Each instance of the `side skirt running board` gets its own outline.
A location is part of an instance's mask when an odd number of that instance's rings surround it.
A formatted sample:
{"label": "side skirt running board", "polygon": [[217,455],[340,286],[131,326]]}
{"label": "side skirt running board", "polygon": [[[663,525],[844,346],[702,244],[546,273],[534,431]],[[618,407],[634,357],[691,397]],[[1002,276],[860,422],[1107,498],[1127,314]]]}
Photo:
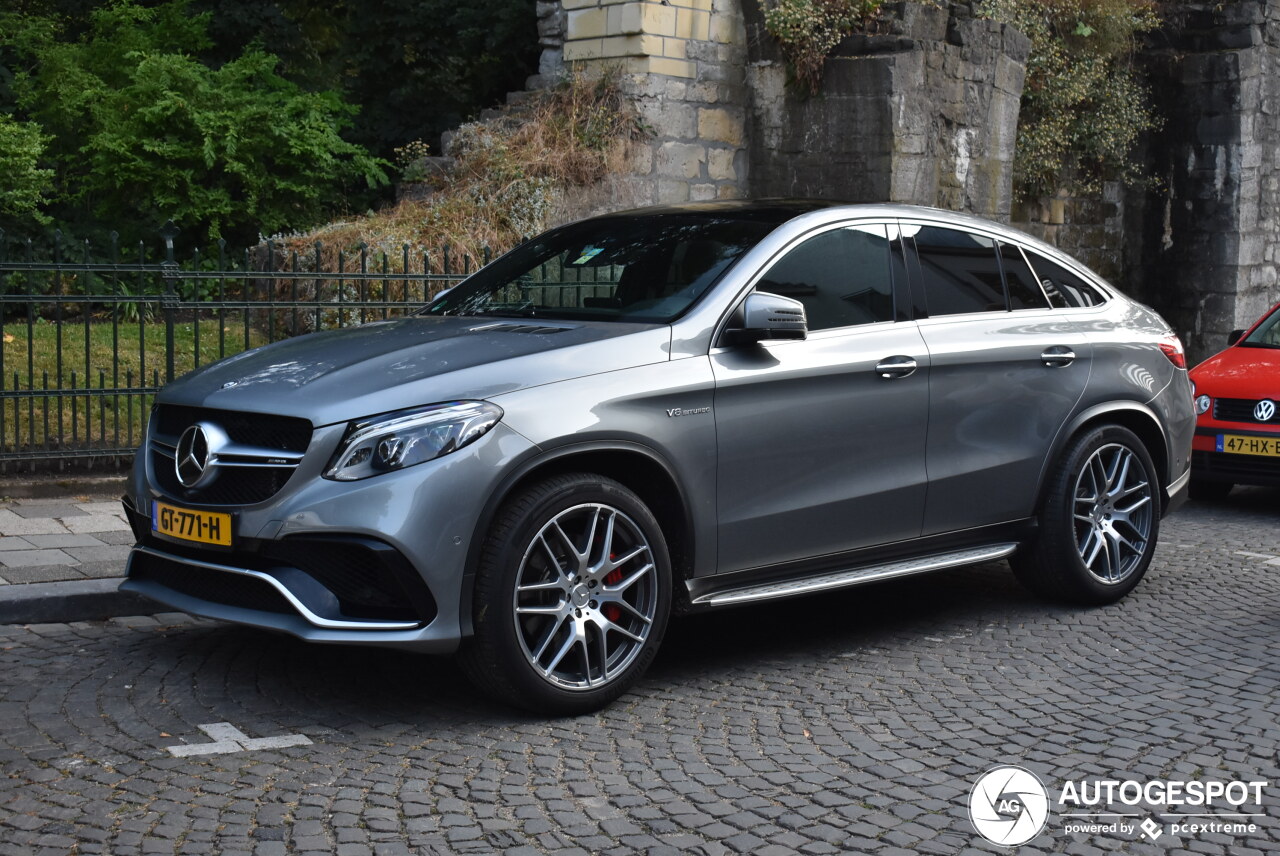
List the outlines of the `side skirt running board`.
{"label": "side skirt running board", "polygon": [[693,598],[692,604],[698,606],[721,606],[788,597],[934,571],[954,567],[996,560],[1012,554],[1017,548],[1017,543],[1001,543],[840,571],[815,576],[772,581],[745,586],[731,587],[705,593]]}

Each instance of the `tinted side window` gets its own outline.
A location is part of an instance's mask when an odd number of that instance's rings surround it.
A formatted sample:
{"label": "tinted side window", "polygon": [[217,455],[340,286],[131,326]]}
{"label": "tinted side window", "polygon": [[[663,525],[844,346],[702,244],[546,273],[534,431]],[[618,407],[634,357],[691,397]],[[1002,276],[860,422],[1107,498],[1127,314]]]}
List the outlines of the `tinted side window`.
{"label": "tinted side window", "polygon": [[995,242],[984,237],[954,229],[926,226],[920,228],[914,239],[918,253],[927,310],[931,316],[990,311],[1006,311],[1004,290],[997,259]]}
{"label": "tinted side window", "polygon": [[1008,291],[1010,309],[1037,309],[1048,308],[1049,304],[1033,272],[1029,267],[1017,245],[1002,243],[1000,245],[1002,263]]}
{"label": "tinted side window", "polygon": [[1106,301],[1106,297],[1099,290],[1065,268],[1043,256],[1028,251],[1027,256],[1052,306],[1056,308],[1074,308],[1098,305]]}
{"label": "tinted side window", "polygon": [[884,225],[835,228],[810,238],[791,250],[769,269],[756,289],[789,297],[804,303],[810,331],[890,320],[894,320],[894,305],[888,241]]}

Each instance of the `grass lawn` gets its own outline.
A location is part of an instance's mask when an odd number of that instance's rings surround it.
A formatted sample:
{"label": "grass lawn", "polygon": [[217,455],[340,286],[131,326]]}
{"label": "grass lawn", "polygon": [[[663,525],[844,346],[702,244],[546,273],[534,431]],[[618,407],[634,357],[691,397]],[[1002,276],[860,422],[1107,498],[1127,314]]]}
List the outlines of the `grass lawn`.
{"label": "grass lawn", "polygon": [[[161,321],[118,323],[91,319],[87,326],[82,319],[61,324],[61,379],[58,372],[59,325],[42,321],[28,328],[25,318],[2,324],[3,369],[0,390],[43,389],[46,373],[49,389],[139,388],[164,383],[166,367],[166,329]],[[106,396],[77,396],[30,399],[0,399],[0,452],[16,451],[46,444],[82,445],[87,438],[95,445],[134,445],[139,441],[152,396],[145,394],[122,394]],[[245,350],[245,329],[241,318],[229,312],[224,320],[210,319],[177,323],[174,329],[174,377],[178,377],[194,368]],[[250,326],[248,338],[250,348],[267,343],[266,335]]]}

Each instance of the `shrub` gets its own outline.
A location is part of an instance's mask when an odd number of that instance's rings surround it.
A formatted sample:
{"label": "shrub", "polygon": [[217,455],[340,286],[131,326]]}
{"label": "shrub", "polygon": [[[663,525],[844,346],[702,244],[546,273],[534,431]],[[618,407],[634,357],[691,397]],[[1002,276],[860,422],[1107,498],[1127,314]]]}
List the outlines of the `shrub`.
{"label": "shrub", "polygon": [[885,0],[776,0],[764,10],[765,24],[770,34],[779,42],[797,84],[810,93],[816,93],[820,86],[824,61],[831,50],[845,37],[863,28],[877,15]]}
{"label": "shrub", "polygon": [[1156,28],[1160,22],[1153,0],[983,0],[978,9],[983,15],[1012,24],[1031,38],[1031,49],[1021,107],[1015,159],[1015,190],[1021,198],[1043,196],[1063,188],[1074,194],[1097,194],[1105,178],[1117,178],[1131,184],[1146,181],[1141,166],[1130,157],[1140,134],[1160,126],[1145,89],[1131,65],[1138,35]]}

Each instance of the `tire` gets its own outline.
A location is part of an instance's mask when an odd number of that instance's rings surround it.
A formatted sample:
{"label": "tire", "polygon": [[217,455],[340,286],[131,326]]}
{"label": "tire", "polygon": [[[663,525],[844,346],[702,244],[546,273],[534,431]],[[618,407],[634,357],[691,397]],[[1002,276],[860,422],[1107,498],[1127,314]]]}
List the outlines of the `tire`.
{"label": "tire", "polygon": [[618,482],[599,475],[580,473],[550,478],[524,490],[503,505],[483,545],[476,576],[473,603],[474,634],[461,649],[458,662],[478,688],[502,702],[546,714],[571,715],[594,711],[610,703],[635,683],[650,665],[665,632],[671,604],[671,567],[666,541],[655,517],[637,495]]}
{"label": "tire", "polygon": [[1206,480],[1193,477],[1190,481],[1189,488],[1189,496],[1192,500],[1214,502],[1224,500],[1234,487],[1233,483],[1227,482]]}
{"label": "tire", "polygon": [[1012,566],[1020,581],[1035,592],[1054,599],[1087,604],[1105,604],[1120,600],[1139,583],[1149,565],[1158,538],[1160,519],[1160,482],[1149,454],[1140,439],[1124,427],[1109,425],[1090,429],[1075,437],[1053,469],[1042,501],[1037,539],[1014,555]]}

